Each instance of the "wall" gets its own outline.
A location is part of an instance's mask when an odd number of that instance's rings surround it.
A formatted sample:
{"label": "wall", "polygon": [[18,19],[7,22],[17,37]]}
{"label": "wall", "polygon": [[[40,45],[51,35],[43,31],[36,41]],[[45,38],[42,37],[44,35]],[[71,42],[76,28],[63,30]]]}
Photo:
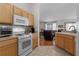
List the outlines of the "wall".
{"label": "wall", "polygon": [[66,22],[77,22],[77,19],[65,19],[57,21],[58,25],[63,25],[65,21]]}
{"label": "wall", "polygon": [[40,29],[45,29],[45,23],[44,22],[40,22],[40,23],[39,27],[40,25],[39,30],[40,28],[39,32],[40,31],[42,30]]}
{"label": "wall", "polygon": [[40,20],[43,21],[41,20],[46,20],[51,21],[51,20],[55,21],[55,20],[68,19],[72,19],[76,18],[76,12],[77,10],[76,5],[78,4],[72,3],[73,4],[67,3],[61,3],[63,4],[59,3],[61,4],[57,3],[53,4],[55,3],[45,3],[47,4],[41,3],[43,4],[39,4],[41,5],[40,8]]}
{"label": "wall", "polygon": [[[79,56],[79,28],[78,31],[76,35],[76,40],[75,38],[76,42],[75,40],[76,44],[76,55]],[[79,5],[78,3],[77,10],[77,21],[79,27]]]}
{"label": "wall", "polygon": [[35,21],[34,25],[36,26],[34,26],[36,30],[37,33],[39,30],[39,12],[40,8],[38,7],[41,5],[37,4],[34,4],[34,12],[33,10],[34,16],[34,23]]}

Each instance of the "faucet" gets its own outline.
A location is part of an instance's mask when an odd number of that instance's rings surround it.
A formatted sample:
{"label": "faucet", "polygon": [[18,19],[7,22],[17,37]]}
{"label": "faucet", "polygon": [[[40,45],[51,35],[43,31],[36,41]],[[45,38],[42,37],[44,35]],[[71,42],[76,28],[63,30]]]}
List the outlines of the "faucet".
{"label": "faucet", "polygon": [[72,25],[72,27],[71,25],[69,29],[74,28],[74,30],[71,30],[74,31],[74,33],[76,33],[76,29],[75,26]]}
{"label": "faucet", "polygon": [[73,27],[75,30],[75,26],[71,25],[73,26],[70,26],[69,30],[70,29]]}

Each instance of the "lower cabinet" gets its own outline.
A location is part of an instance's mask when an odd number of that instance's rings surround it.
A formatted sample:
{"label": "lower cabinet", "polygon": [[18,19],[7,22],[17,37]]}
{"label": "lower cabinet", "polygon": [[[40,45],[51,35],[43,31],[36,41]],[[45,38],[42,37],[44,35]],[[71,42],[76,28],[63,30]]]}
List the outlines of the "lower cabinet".
{"label": "lower cabinet", "polygon": [[10,39],[2,41],[0,43],[0,56],[17,56],[17,39]]}
{"label": "lower cabinet", "polygon": [[32,47],[33,49],[37,47],[38,45],[38,37],[37,33],[33,33],[32,38]]}
{"label": "lower cabinet", "polygon": [[57,33],[56,34],[55,38],[56,37],[55,43],[57,47],[61,48],[72,55],[75,55],[75,48],[76,50],[75,45],[75,37],[71,35],[64,34],[64,35],[60,33],[61,34]]}
{"label": "lower cabinet", "polygon": [[57,35],[56,37],[56,41],[55,41],[57,46],[63,49],[64,49],[64,42],[63,35]]}
{"label": "lower cabinet", "polygon": [[64,39],[65,44],[64,42],[65,49],[66,51],[73,55],[75,55],[75,42],[74,37],[70,38],[71,37],[66,37],[64,38],[65,40]]}

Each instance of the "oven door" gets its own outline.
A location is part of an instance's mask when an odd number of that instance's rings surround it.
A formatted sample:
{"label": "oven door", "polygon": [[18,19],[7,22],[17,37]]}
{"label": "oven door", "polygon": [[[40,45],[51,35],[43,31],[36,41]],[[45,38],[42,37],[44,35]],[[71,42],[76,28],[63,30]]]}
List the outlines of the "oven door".
{"label": "oven door", "polygon": [[32,37],[30,36],[28,37],[20,38],[18,44],[18,55],[21,55],[26,52],[27,55],[27,51],[31,49],[32,49]]}

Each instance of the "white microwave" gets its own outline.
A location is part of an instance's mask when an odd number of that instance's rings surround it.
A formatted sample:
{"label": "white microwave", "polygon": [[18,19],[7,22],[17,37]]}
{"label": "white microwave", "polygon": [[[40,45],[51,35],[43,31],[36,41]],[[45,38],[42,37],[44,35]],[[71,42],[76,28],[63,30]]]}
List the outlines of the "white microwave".
{"label": "white microwave", "polygon": [[14,15],[13,24],[14,25],[22,25],[27,26],[28,24],[28,19],[25,17],[17,15]]}

